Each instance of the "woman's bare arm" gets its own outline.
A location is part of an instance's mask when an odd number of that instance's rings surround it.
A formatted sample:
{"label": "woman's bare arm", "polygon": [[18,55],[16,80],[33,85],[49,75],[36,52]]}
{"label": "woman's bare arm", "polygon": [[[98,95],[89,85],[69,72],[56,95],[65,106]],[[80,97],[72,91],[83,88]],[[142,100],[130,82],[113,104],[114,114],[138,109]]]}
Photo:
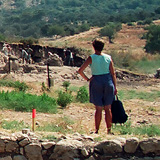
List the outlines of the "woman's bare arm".
{"label": "woman's bare arm", "polygon": [[92,63],[92,60],[90,56],[87,58],[87,59],[82,65],[79,69],[78,72],[85,80],[89,81],[90,80],[84,73],[85,68],[90,64]]}
{"label": "woman's bare arm", "polygon": [[111,59],[110,67],[109,67],[111,75],[112,75],[113,82],[115,87],[115,94],[117,94],[117,85],[116,74],[115,73],[113,61]]}

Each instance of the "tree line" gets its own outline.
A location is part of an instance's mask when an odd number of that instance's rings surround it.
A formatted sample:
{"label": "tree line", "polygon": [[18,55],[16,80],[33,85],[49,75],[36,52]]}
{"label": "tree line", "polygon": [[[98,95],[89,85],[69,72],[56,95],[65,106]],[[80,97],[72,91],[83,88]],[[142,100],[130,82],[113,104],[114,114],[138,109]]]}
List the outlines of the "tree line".
{"label": "tree line", "polygon": [[[44,36],[48,36],[59,35],[63,36],[67,35],[71,35],[88,30],[92,26],[97,26],[101,27],[105,26],[109,22],[118,22],[125,23],[139,21],[139,20],[143,21],[149,18],[153,20],[160,18],[160,0],[112,0],[108,1],[102,0],[101,1],[95,0],[38,0],[33,0],[27,5],[30,1],[24,0],[15,0],[11,5],[11,9],[1,8],[0,17],[1,22],[0,29],[0,34],[7,36],[28,37],[33,36],[31,37],[38,38]],[[4,2],[1,2],[0,7],[2,7]]]}

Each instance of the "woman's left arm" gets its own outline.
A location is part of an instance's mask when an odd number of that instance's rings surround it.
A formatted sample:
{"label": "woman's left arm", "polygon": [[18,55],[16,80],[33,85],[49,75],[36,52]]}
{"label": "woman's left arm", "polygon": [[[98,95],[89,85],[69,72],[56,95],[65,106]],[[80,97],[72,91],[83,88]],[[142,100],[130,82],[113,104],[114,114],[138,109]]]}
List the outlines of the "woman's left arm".
{"label": "woman's left arm", "polygon": [[88,81],[90,81],[90,79],[83,73],[85,72],[83,72],[88,65],[91,64],[92,61],[90,55],[87,59],[82,65],[79,69],[78,72],[83,78],[84,79]]}
{"label": "woman's left arm", "polygon": [[117,83],[116,76],[114,68],[114,65],[112,59],[111,60],[110,65],[109,70],[110,68],[110,72],[112,76],[113,81],[115,88],[115,96],[117,93],[117,87],[116,89]]}

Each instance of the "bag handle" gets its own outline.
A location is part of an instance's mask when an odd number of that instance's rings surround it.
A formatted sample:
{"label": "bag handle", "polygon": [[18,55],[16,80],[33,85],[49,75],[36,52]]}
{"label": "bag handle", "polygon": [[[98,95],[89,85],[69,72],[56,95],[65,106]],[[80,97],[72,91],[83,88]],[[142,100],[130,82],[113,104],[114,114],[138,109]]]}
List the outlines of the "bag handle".
{"label": "bag handle", "polygon": [[117,100],[119,100],[118,97],[117,93],[116,95],[115,95]]}

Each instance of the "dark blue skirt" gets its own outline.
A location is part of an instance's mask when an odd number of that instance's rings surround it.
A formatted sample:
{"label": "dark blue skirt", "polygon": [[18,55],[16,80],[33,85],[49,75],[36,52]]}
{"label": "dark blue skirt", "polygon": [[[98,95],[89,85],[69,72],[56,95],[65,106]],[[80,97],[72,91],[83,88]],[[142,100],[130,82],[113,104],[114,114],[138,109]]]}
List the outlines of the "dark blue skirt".
{"label": "dark blue skirt", "polygon": [[111,74],[109,73],[110,74],[98,75],[93,75],[93,78],[89,85],[90,102],[97,106],[103,106],[112,104],[112,102],[115,96],[114,93],[114,86]]}

